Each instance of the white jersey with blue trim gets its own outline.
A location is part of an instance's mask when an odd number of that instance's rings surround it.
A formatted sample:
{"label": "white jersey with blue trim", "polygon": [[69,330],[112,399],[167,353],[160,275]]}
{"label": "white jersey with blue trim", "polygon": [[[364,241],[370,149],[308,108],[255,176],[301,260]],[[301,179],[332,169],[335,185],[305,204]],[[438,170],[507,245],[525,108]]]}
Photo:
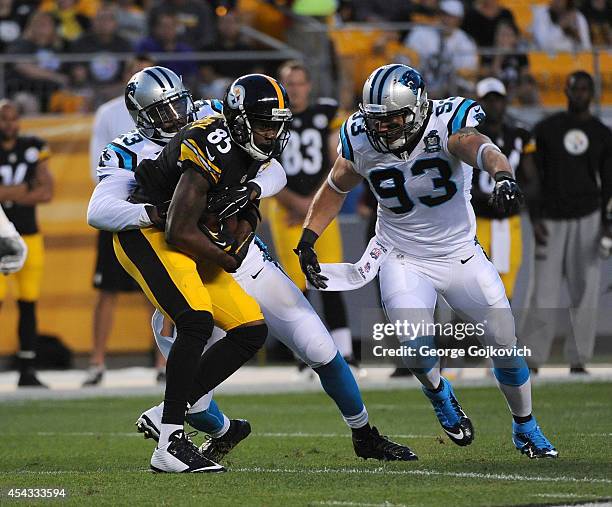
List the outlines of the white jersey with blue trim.
{"label": "white jersey with blue trim", "polygon": [[359,113],[353,114],[341,127],[338,153],[351,162],[355,170],[367,180],[378,202],[376,233],[379,238],[405,253],[418,257],[446,256],[460,251],[464,246],[473,245],[476,226],[474,212],[470,203],[472,170],[463,166],[462,161],[449,153],[447,146],[448,138],[462,128],[477,126],[484,118],[484,112],[475,101],[461,97],[453,97],[446,99],[429,101],[429,110],[420,139],[410,142],[412,149],[402,153],[402,157],[389,153],[380,153],[373,148],[367,137],[363,116]]}
{"label": "white jersey with blue trim", "polygon": [[[119,136],[109,143],[101,153],[97,169],[97,176],[99,181],[113,173],[118,169],[122,169],[133,171],[142,160],[149,159],[156,159],[167,143],[150,140],[140,134],[136,128],[132,130]],[[196,118],[200,119],[213,114],[219,114],[222,110],[222,105],[220,101],[216,100],[204,100],[198,102],[199,107],[196,113]]]}

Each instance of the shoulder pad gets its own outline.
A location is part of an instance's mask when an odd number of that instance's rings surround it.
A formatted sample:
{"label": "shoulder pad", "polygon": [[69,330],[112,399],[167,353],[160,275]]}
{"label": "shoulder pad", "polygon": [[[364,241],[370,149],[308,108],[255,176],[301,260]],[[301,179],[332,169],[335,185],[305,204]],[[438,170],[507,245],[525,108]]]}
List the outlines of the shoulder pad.
{"label": "shoulder pad", "polygon": [[362,136],[365,136],[365,128],[363,116],[358,111],[349,117],[342,125],[340,129],[340,135],[341,153],[342,157],[353,162],[355,161],[354,156],[353,145],[356,139]]}
{"label": "shoulder pad", "polygon": [[462,97],[450,97],[450,98],[433,101],[433,114],[447,125],[448,136],[452,135],[462,128],[467,127],[475,127],[481,123],[485,117],[485,113],[476,101]]}

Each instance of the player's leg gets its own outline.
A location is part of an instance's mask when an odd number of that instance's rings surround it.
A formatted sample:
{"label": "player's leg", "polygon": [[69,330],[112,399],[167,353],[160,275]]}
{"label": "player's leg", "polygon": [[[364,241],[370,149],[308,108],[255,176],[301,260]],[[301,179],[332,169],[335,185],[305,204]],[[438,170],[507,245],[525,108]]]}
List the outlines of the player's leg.
{"label": "player's leg", "polygon": [[463,318],[481,327],[482,332],[476,335],[480,342],[493,351],[493,372],[499,387],[506,400],[513,418],[513,440],[516,447],[531,458],[540,457],[557,457],[557,452],[541,431],[532,414],[531,386],[528,367],[523,355],[518,352],[513,315],[500,277],[495,268],[479,246],[475,245],[473,257],[466,263],[461,263],[459,258],[451,259],[451,278],[445,293],[445,297],[450,306]]}
{"label": "player's leg", "polygon": [[114,237],[114,246],[117,257],[124,269],[136,280],[151,302],[175,323],[177,336],[168,353],[166,390],[158,444],[151,459],[151,466],[155,471],[176,472],[211,472],[224,470],[221,466],[201,456],[184,431],[184,417],[190,392],[197,372],[199,359],[213,328],[212,305],[209,294],[198,276],[194,260],[168,246],[165,241],[163,232],[151,229],[119,232]]}
{"label": "player's leg", "polygon": [[216,265],[205,265],[199,264],[198,273],[209,293],[212,301],[215,324],[227,332],[225,338],[215,343],[202,354],[190,399],[193,403],[221,383],[252,358],[263,345],[267,336],[267,328],[259,306],[255,300],[244,291],[231,275]]}
{"label": "player's leg", "polygon": [[469,445],[473,439],[473,428],[471,422],[463,411],[454,394],[451,384],[440,375],[439,361],[423,353],[435,348],[434,335],[426,332],[434,322],[433,315],[437,297],[436,289],[433,282],[419,266],[426,262],[413,263],[400,254],[392,253],[385,261],[381,267],[379,274],[382,301],[389,322],[398,322],[423,326],[414,333],[401,333],[397,336],[402,345],[415,351],[414,357],[402,359],[421,383],[423,392],[430,401],[440,424],[451,440],[458,445]]}
{"label": "player's leg", "polygon": [[[273,261],[263,259],[261,252],[255,250],[248,255],[255,258],[245,260],[250,263],[235,276],[236,280],[260,305],[270,330],[290,349],[317,374],[324,390],[335,402],[344,420],[352,431],[355,451],[359,457],[391,460],[412,460],[417,458],[409,448],[392,442],[378,434],[377,429],[370,427],[368,414],[355,379],[347,363],[339,352],[329,333],[308,301],[299,289]],[[256,278],[251,277],[257,273]]]}
{"label": "player's leg", "polygon": [[567,277],[572,309],[570,310],[573,336],[566,339],[565,352],[573,372],[578,373],[585,373],[584,365],[592,358],[596,335],[601,271],[601,260],[598,254],[598,245],[600,233],[600,220],[599,211],[588,216],[570,221],[564,270]]}
{"label": "player's leg", "polygon": [[38,338],[36,307],[40,294],[44,262],[44,245],[41,233],[22,236],[28,248],[28,255],[22,269],[15,274],[18,290],[18,307],[19,311],[18,330],[20,349],[17,354],[20,365],[20,376],[18,386],[25,386],[46,387],[36,376],[34,365],[36,357],[36,349]]}

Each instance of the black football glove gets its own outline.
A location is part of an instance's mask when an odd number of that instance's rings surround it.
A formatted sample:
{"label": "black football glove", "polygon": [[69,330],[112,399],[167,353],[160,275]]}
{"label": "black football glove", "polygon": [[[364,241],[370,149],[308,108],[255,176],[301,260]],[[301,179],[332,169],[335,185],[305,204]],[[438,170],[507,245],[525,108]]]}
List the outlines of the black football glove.
{"label": "black football glove", "polygon": [[227,228],[223,222],[219,222],[218,230],[216,231],[211,230],[202,220],[198,224],[200,229],[210,240],[213,243],[222,250],[228,253],[234,248],[236,247],[236,240],[232,234],[227,229]]}
{"label": "black football glove", "polygon": [[304,229],[300,240],[294,252],[298,255],[301,268],[310,284],[317,289],[323,289],[327,288],[326,282],[328,278],[320,274],[321,270],[316,253],[314,250],[314,244],[319,235],[308,229]]}
{"label": "black football glove", "polygon": [[208,193],[208,200],[206,212],[210,214],[217,215],[220,221],[221,221],[236,214],[250,202],[249,197],[252,190],[246,186],[239,186],[237,187],[231,187],[215,192]]}
{"label": "black football glove", "polygon": [[248,252],[249,247],[255,236],[255,232],[250,232],[247,236],[243,241],[239,243],[236,240],[233,246],[228,253],[232,257],[237,261],[237,266],[232,270],[226,270],[227,272],[232,273],[236,272],[241,265],[245,258]]}
{"label": "black football glove", "polygon": [[167,217],[169,206],[171,201],[169,200],[159,205],[151,205],[147,204],[145,208],[150,219],[153,225],[159,230],[164,231],[166,225]]}
{"label": "black football glove", "polygon": [[511,173],[506,171],[502,171],[495,174],[495,186],[489,200],[489,204],[499,212],[508,215],[519,210],[520,206],[524,200],[523,194]]}

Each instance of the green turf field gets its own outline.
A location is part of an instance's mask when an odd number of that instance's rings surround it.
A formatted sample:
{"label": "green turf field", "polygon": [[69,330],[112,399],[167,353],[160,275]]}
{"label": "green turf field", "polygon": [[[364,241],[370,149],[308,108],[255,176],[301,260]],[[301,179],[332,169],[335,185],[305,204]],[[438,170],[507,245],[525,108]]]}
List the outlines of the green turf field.
{"label": "green turf field", "polygon": [[462,388],[456,393],[476,427],[476,441],[468,448],[459,448],[443,436],[429,404],[418,390],[365,392],[365,399],[373,423],[398,440],[409,444],[421,459],[415,463],[383,463],[355,458],[349,434],[331,402],[322,394],[225,396],[218,399],[220,407],[231,417],[247,417],[252,423],[254,433],[226,458],[227,474],[159,475],[147,472],[153,443],[133,431],[136,417],[156,400],[148,398],[115,398],[62,401],[1,402],[0,410],[0,504],[17,503],[7,496],[8,488],[65,488],[68,498],[59,503],[103,505],[253,505],[360,505],[447,506],[565,504],[612,498],[612,383],[591,383],[536,387],[534,397],[539,421],[561,453],[558,460],[530,460],[518,453],[511,444],[509,416],[504,402],[495,388]]}

